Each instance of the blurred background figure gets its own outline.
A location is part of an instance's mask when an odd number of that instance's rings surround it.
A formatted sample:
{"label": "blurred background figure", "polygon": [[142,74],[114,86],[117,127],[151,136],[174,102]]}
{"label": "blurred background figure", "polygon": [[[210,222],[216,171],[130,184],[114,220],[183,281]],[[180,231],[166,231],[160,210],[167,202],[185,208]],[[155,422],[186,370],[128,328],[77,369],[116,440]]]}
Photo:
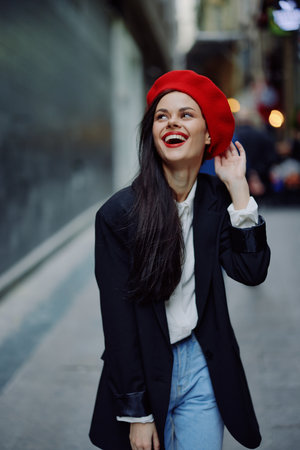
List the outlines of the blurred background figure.
{"label": "blurred background figure", "polygon": [[256,125],[258,116],[255,111],[251,111],[246,108],[242,108],[236,115],[236,125],[235,136],[242,144],[246,150],[247,160],[247,176],[251,193],[257,197],[262,197],[270,193],[270,170],[276,159],[274,137],[265,129]]}
{"label": "blurred background figure", "polygon": [[297,202],[300,203],[300,169],[299,146],[299,141],[296,139],[292,140],[284,139],[276,143],[276,159],[270,171],[270,179],[273,191],[275,193],[280,194],[277,198],[281,199],[281,203],[293,203]]}

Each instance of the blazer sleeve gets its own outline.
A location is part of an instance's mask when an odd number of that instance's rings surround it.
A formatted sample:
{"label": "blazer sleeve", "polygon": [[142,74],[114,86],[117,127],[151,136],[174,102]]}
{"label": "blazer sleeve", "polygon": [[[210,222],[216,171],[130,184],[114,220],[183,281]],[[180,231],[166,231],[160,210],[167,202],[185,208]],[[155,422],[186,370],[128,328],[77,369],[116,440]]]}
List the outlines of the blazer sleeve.
{"label": "blazer sleeve", "polygon": [[127,237],[126,228],[118,225],[105,216],[100,209],[96,216],[95,263],[95,274],[100,292],[100,301],[105,344],[104,363],[107,369],[109,384],[114,401],[116,416],[143,417],[151,413],[148,402],[144,379],[136,321],[134,303],[128,299],[128,282],[130,263],[130,248]]}
{"label": "blazer sleeve", "polygon": [[249,228],[237,228],[232,226],[230,221],[229,214],[225,212],[221,233],[220,246],[220,261],[228,276],[238,281],[250,286],[254,286],[263,282],[266,278],[270,259],[270,250],[267,243],[266,232],[266,224],[263,218],[259,215],[259,221],[257,225]]}

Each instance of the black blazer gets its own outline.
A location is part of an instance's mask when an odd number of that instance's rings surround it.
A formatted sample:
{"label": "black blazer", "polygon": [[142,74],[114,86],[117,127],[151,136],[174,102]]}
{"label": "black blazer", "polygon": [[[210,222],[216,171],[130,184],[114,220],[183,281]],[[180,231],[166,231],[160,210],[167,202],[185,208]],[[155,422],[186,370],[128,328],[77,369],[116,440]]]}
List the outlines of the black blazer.
{"label": "black blazer", "polygon": [[[145,305],[137,304],[126,299],[130,266],[134,225],[128,223],[128,212],[132,206],[134,194],[131,186],[118,192],[105,203],[98,212],[96,218],[95,272],[100,291],[102,320],[105,340],[104,364],[96,400],[89,438],[97,446],[105,450],[130,450],[129,435],[129,424],[117,421],[116,416],[127,416],[140,417],[153,413],[162,449],[164,449],[164,427],[169,401],[173,359],[164,304],[157,302]],[[224,184],[215,177],[202,174],[198,178],[198,182],[194,203],[194,217],[193,224],[195,259],[195,284],[196,302],[199,316],[195,334],[205,355],[218,406],[225,425],[231,434],[243,445],[249,448],[255,448],[260,445],[261,438],[239,353],[238,345],[229,319],[222,270],[222,266],[230,277],[247,285],[257,285],[265,280],[269,263],[270,253],[266,240],[265,224],[262,218],[257,226],[246,229],[239,229],[231,226],[227,209],[230,199]]]}

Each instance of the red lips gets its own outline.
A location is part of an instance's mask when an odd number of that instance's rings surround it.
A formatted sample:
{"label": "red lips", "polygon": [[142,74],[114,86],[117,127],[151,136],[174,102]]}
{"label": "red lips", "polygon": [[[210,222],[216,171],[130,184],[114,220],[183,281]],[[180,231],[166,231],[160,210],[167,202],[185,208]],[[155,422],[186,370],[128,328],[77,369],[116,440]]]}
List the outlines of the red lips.
{"label": "red lips", "polygon": [[170,131],[166,133],[165,133],[162,138],[163,141],[166,146],[171,148],[178,147],[184,144],[188,138],[189,136],[186,134],[182,132],[176,131]]}

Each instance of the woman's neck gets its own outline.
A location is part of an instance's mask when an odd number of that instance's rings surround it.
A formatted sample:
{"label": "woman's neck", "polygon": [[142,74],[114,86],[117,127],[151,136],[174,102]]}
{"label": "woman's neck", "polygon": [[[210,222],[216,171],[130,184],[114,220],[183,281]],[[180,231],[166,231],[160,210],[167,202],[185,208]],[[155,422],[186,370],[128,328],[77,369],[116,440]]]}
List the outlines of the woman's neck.
{"label": "woman's neck", "polygon": [[194,169],[172,170],[166,167],[164,167],[165,176],[169,185],[175,193],[177,202],[183,202],[187,197],[197,177],[198,173],[198,168]]}

